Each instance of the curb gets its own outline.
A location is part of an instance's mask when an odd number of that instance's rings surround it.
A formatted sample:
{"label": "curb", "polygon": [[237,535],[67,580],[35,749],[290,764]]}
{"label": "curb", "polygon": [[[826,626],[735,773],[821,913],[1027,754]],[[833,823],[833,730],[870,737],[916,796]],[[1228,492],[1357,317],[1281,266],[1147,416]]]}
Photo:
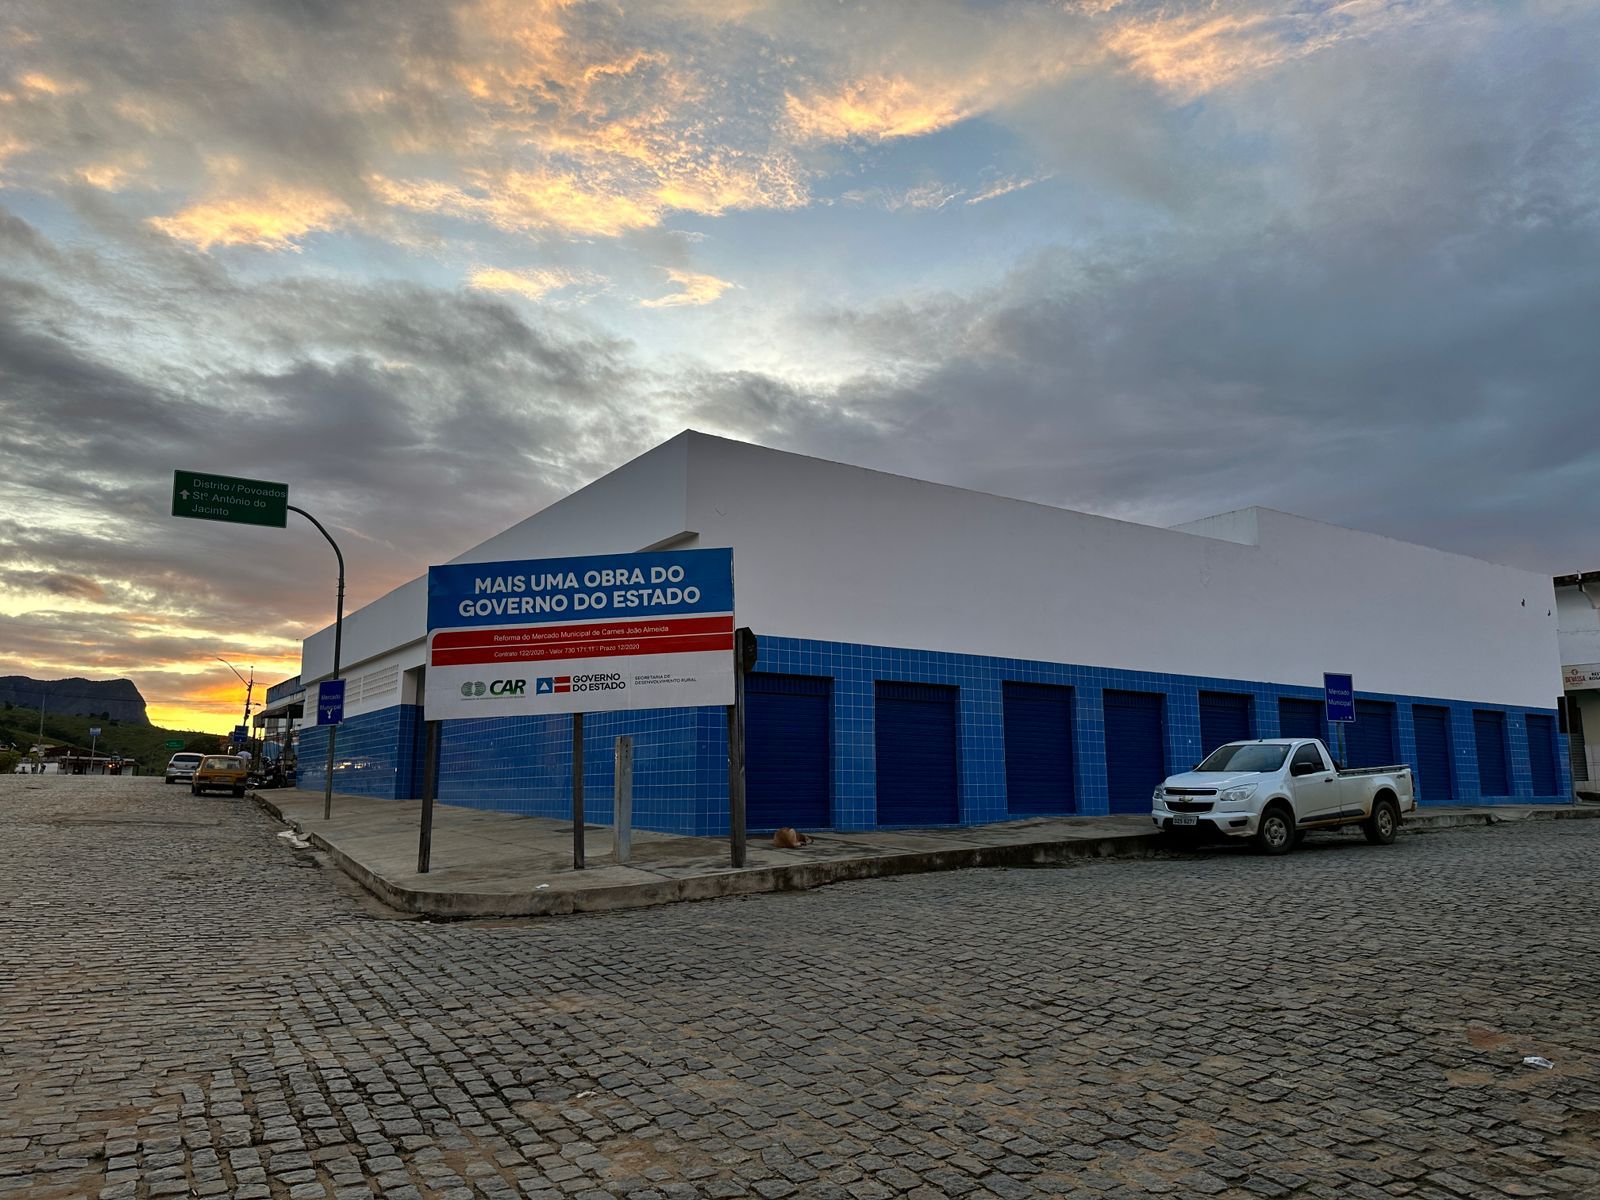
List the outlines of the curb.
{"label": "curb", "polygon": [[1509,808],[1504,812],[1487,809],[1458,814],[1432,814],[1424,812],[1413,814],[1403,822],[1402,829],[1409,825],[1415,831],[1468,827],[1484,827],[1533,821],[1547,821],[1600,818],[1600,806],[1591,807],[1572,804],[1567,806],[1524,809]]}
{"label": "curb", "polygon": [[[619,911],[726,897],[809,890],[835,883],[962,869],[1051,865],[1077,860],[1150,857],[1174,848],[1162,833],[1149,833],[904,852],[761,868],[727,869],[700,876],[563,891],[535,890],[507,893],[433,891],[407,887],[383,877],[312,830],[307,830],[257,791],[248,793],[269,815],[298,832],[373,895],[395,910],[423,917],[447,919],[538,917]],[[1564,807],[1500,813],[1490,811],[1444,814],[1413,814],[1401,826],[1403,834],[1544,820],[1600,818],[1600,808]]]}

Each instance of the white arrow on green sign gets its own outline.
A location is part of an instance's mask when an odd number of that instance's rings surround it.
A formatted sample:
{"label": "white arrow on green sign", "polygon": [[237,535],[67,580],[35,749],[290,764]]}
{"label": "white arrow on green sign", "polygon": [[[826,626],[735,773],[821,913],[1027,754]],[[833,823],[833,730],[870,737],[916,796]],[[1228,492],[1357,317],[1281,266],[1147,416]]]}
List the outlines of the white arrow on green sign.
{"label": "white arrow on green sign", "polygon": [[288,489],[286,484],[175,469],[172,505],[173,516],[285,528],[287,523]]}

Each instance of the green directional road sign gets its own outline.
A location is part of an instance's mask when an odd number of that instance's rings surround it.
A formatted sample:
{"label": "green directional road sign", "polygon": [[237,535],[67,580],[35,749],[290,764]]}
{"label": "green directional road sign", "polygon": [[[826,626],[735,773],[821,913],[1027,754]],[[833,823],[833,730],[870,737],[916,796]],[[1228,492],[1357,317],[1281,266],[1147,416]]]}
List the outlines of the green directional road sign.
{"label": "green directional road sign", "polygon": [[288,489],[286,484],[233,477],[209,473],[175,470],[172,506],[173,516],[286,528],[287,521]]}
{"label": "green directional road sign", "polygon": [[164,747],[171,750],[183,749],[184,744],[183,740],[167,740]]}

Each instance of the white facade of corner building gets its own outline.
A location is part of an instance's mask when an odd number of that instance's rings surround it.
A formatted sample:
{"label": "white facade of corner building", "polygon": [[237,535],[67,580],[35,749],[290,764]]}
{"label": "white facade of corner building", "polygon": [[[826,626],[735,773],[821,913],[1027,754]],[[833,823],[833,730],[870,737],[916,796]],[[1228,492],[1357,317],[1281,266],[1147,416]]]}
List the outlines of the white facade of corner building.
{"label": "white facade of corner building", "polygon": [[[1549,577],[1268,510],[1248,509],[1165,529],[977,493],[687,432],[450,561],[465,562],[724,545],[735,550],[739,620],[758,633],[1320,686],[1324,670],[1352,673],[1358,689],[1548,708],[1561,687]],[[343,654],[347,675],[378,657],[419,667],[425,633],[426,574],[346,618]],[[302,678],[324,678],[331,665],[332,627],[306,640]]]}
{"label": "white facade of corner building", "polygon": [[[673,548],[733,547],[738,621],[763,637],[1275,685],[1318,689],[1327,670],[1353,674],[1358,693],[1549,712],[1562,688],[1552,584],[1548,577],[1265,509],[1247,509],[1166,529],[1003,498],[686,432],[466,552],[456,563]],[[343,655],[351,717],[415,700],[415,672],[424,662],[426,563],[418,578],[345,619]],[[306,641],[301,675],[308,684],[329,674],[332,628]],[[395,685],[365,692],[368,677]]]}

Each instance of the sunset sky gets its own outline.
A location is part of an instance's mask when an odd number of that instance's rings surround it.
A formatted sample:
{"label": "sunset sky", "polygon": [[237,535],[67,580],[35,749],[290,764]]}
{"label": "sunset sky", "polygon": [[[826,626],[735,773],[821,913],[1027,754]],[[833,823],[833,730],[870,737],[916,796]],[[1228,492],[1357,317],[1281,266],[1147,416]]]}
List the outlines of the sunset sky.
{"label": "sunset sky", "polygon": [[1344,0],[1336,3],[698,0],[632,4],[414,0],[192,0],[158,5],[12,0],[0,9],[0,674],[134,678],[158,723],[223,730],[238,718],[244,690],[217,655],[271,682],[299,671],[299,639],[332,619],[333,556],[302,520],[275,531],[170,518],[171,470],[182,466],[275,480],[334,529],[348,558],[353,609],[687,427],[1006,495],[1162,524],[1256,503],[1552,573],[1600,567],[1600,5],[1582,2]]}

